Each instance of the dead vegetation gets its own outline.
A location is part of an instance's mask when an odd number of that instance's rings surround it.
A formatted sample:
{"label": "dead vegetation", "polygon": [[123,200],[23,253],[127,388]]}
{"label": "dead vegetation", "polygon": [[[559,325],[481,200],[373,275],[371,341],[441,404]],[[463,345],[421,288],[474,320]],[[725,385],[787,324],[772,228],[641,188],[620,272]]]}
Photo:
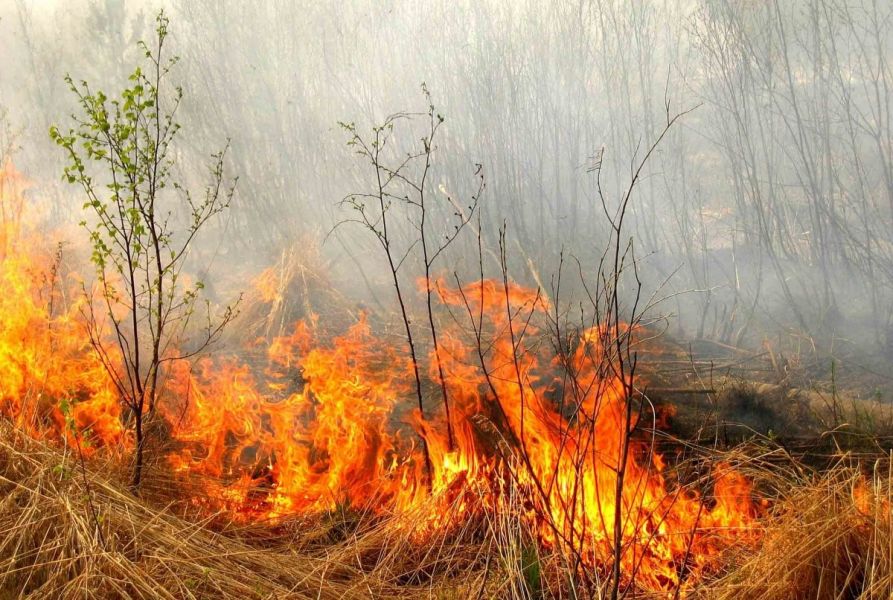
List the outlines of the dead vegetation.
{"label": "dead vegetation", "polygon": [[[168,506],[152,506],[133,497],[104,465],[94,465],[82,472],[74,456],[52,449],[4,427],[0,458],[0,484],[3,490],[0,517],[4,533],[0,547],[0,596],[7,598],[231,598],[291,596],[296,597],[340,597],[352,591],[348,584],[338,585],[338,580],[351,581],[357,569],[301,554],[254,547],[237,534],[227,535],[210,530],[203,522],[190,522],[175,516]],[[325,589],[319,589],[319,573],[327,572]]]}
{"label": "dead vegetation", "polygon": [[780,489],[773,513],[763,524],[763,545],[756,553],[742,553],[728,573],[700,590],[701,598],[758,598],[762,600],[797,598],[849,598],[862,600],[888,598],[893,594],[893,524],[890,461],[886,458],[871,465],[867,474],[842,460],[827,472],[807,476],[794,470],[775,471],[770,477]]}
{"label": "dead vegetation", "polygon": [[[0,439],[0,598],[294,598],[527,597],[531,566],[523,567],[522,560],[538,560],[530,542],[523,545],[516,515],[506,514],[501,522],[468,524],[452,528],[449,537],[434,533],[420,546],[411,515],[372,520],[363,512],[342,505],[314,518],[285,519],[274,523],[242,523],[220,513],[201,515],[192,505],[188,485],[173,490],[150,468],[143,498],[136,498],[126,490],[127,472],[115,459],[80,462],[75,452],[41,443],[3,423]],[[482,535],[493,535],[483,543]]]}
{"label": "dead vegetation", "polygon": [[[457,517],[454,527],[426,534],[425,544],[419,544],[412,514],[376,518],[341,505],[323,515],[263,523],[243,524],[219,513],[203,515],[191,506],[189,485],[165,486],[164,478],[152,469],[142,500],[126,492],[127,471],[113,458],[80,462],[74,450],[45,445],[3,424],[0,439],[0,598],[339,598],[343,597],[516,598],[574,597],[558,557],[534,543],[518,517],[521,505],[470,519]],[[679,590],[682,597],[755,599],[808,598],[888,599],[893,591],[893,498],[889,457],[867,465],[842,457],[832,469],[814,472],[774,449],[751,447],[745,452],[726,453],[748,476],[753,477],[770,506],[760,525],[761,545],[730,549],[716,574],[692,588]],[[607,593],[607,586],[592,590],[594,598]],[[650,597],[630,589],[625,597]]]}

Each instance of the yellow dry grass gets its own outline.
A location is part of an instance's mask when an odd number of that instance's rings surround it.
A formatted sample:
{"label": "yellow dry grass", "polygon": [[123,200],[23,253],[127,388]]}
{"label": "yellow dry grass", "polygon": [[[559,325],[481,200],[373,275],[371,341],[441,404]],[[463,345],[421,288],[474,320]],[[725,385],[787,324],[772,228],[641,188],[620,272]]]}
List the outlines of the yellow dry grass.
{"label": "yellow dry grass", "polygon": [[116,460],[95,460],[82,465],[76,454],[33,439],[0,421],[0,598],[159,598],[163,599],[200,598],[292,598],[513,597],[518,586],[507,579],[514,576],[483,557],[488,546],[479,542],[480,536],[460,527],[448,536],[434,536],[422,547],[412,532],[412,516],[371,519],[356,511],[338,510],[315,518],[266,524],[246,524],[229,521],[221,514],[200,517],[188,508],[188,485],[164,499],[165,482],[151,481],[141,499],[126,492],[126,472]]}
{"label": "yellow dry grass", "polygon": [[876,600],[893,598],[893,489],[891,485],[891,461],[885,458],[874,463],[866,474],[864,468],[855,468],[841,460],[836,466],[807,480],[780,481],[777,474],[770,474],[779,488],[779,496],[771,515],[764,520],[762,545],[754,551],[740,553],[736,562],[725,575],[699,589],[700,597],[733,600],[750,599],[771,600],[802,599],[829,600]]}
{"label": "yellow dry grass", "polygon": [[[0,598],[220,598],[224,599],[273,598],[543,598],[605,597],[605,588],[575,589],[558,556],[532,546],[513,509],[461,523],[448,534],[428,536],[424,545],[412,532],[413,515],[374,518],[346,509],[321,516],[271,524],[237,524],[220,515],[202,516],[188,509],[188,484],[172,492],[156,479],[141,499],[128,494],[116,459],[81,464],[76,454],[32,439],[0,423]],[[776,457],[746,461],[739,452],[734,457],[772,499],[770,512],[762,522],[762,544],[730,552],[720,573],[679,596],[728,599],[876,599],[893,597],[893,526],[890,460],[877,461],[870,469],[843,461],[825,472],[815,473],[792,462],[780,468]],[[629,591],[626,598],[646,597]]]}

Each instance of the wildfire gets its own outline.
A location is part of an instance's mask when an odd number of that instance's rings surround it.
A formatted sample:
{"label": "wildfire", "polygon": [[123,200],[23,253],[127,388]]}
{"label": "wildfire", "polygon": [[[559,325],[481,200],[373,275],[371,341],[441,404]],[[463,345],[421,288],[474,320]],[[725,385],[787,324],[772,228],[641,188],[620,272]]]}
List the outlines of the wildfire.
{"label": "wildfire", "polygon": [[[115,392],[79,321],[80,303],[69,299],[64,292],[70,286],[60,271],[60,255],[47,247],[26,216],[24,194],[28,182],[8,162],[0,172],[0,285],[3,291],[0,295],[0,411],[35,437],[71,438],[74,425],[98,444],[111,446],[123,441],[123,428]],[[90,452],[93,448],[87,443],[83,451]]]}
{"label": "wildfire", "polygon": [[[522,498],[522,518],[544,545],[579,557],[586,568],[611,565],[619,538],[621,567],[641,585],[661,590],[704,571],[722,548],[750,533],[756,511],[748,481],[728,465],[715,466],[710,497],[669,475],[663,459],[645,436],[630,435],[629,389],[612,368],[604,340],[616,333],[598,327],[571,337],[564,352],[542,342],[542,324],[550,305],[535,291],[515,284],[484,280],[459,288],[436,282],[441,309],[470,316],[472,327],[446,326],[439,333],[440,353],[421,357],[428,384],[426,414],[413,410],[414,381],[411,362],[403,348],[383,343],[365,317],[331,340],[317,339],[313,320],[295,323],[290,335],[270,340],[262,366],[234,356],[173,364],[158,411],[167,425],[166,459],[173,471],[206,480],[208,500],[251,519],[327,510],[340,503],[379,512],[422,511],[416,526],[420,536],[457,518],[506,507],[505,489]],[[63,297],[70,282],[62,281],[54,253],[43,251],[30,226],[22,222],[23,180],[10,166],[0,173],[0,206],[3,218],[0,246],[0,279],[6,291],[0,298],[0,411],[36,436],[70,439],[76,432],[92,446],[113,448],[128,443],[119,403],[79,320],[80,303]],[[257,279],[263,301],[276,302],[277,284],[272,270]],[[438,359],[451,408],[452,441],[447,437]]]}

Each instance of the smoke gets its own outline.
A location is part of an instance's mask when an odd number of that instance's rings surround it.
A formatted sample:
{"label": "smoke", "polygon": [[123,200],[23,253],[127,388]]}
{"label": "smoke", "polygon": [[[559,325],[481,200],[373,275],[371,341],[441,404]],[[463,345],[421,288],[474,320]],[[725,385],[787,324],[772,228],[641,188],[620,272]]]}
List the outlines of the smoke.
{"label": "smoke", "polygon": [[[598,183],[609,211],[617,206],[636,166],[672,115],[691,110],[671,129],[643,170],[630,203],[630,229],[647,295],[665,299],[654,310],[671,315],[672,333],[743,346],[783,330],[823,342],[841,337],[869,348],[891,350],[893,309],[893,144],[889,23],[893,6],[876,0],[628,2],[617,0],[537,1],[339,1],[246,3],[214,0],[28,2],[0,2],[0,103],[7,111],[0,146],[39,185],[31,192],[53,199],[56,222],[78,221],[81,201],[59,182],[62,158],[45,133],[52,123],[65,124],[75,105],[62,79],[66,73],[108,92],[117,89],[140,58],[135,41],[151,37],[153,13],[163,5],[171,15],[175,52],[182,58],[174,75],[186,94],[179,118],[184,128],[176,168],[187,181],[201,181],[208,155],[231,139],[230,172],[240,177],[237,199],[227,219],[217,223],[196,264],[228,281],[272,263],[284,248],[325,243],[320,258],[333,283],[360,297],[390,298],[373,237],[349,223],[334,227],[351,216],[339,203],[345,196],[370,190],[369,168],[356,157],[339,122],[353,122],[364,132],[394,112],[428,110],[419,86],[425,82],[445,123],[434,153],[430,192],[466,201],[476,190],[477,165],[482,165],[487,187],[481,199],[483,244],[493,256],[499,227],[505,222],[512,273],[518,280],[548,285],[563,256],[566,269],[594,269],[609,234]],[[442,259],[443,270],[475,274],[478,242],[470,233]],[[417,147],[425,127],[410,119],[394,131],[394,157]]]}

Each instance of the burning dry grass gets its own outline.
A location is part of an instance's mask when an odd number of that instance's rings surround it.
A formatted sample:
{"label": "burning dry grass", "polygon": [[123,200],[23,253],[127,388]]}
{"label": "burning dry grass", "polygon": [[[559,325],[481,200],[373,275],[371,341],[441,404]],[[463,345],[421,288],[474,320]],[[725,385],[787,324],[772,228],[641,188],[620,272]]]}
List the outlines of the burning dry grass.
{"label": "burning dry grass", "polygon": [[755,598],[766,600],[797,598],[874,600],[893,597],[893,513],[890,460],[877,462],[870,476],[842,462],[814,478],[785,481],[780,473],[767,471],[764,475],[783,487],[771,517],[765,520],[763,542],[759,551],[740,553],[738,566],[719,579],[705,586],[701,593],[704,598],[730,599]]}
{"label": "burning dry grass", "polygon": [[[877,483],[847,497],[829,483],[791,486],[771,468],[751,474],[779,497],[763,551],[756,552],[758,505],[736,455],[672,466],[643,431],[632,425],[634,393],[615,372],[611,349],[622,328],[592,325],[557,355],[541,342],[549,330],[549,305],[538,292],[507,281],[483,280],[463,287],[436,286],[442,310],[467,310],[475,336],[459,326],[439,330],[441,353],[421,357],[421,369],[452,398],[454,413],[406,414],[410,363],[399,346],[387,343],[363,316],[338,336],[325,336],[313,315],[286,328],[297,310],[285,301],[293,295],[310,304],[310,290],[292,252],[257,282],[248,332],[250,361],[238,355],[173,365],[151,438],[165,447],[151,453],[155,471],[137,499],[123,489],[128,419],[76,322],[77,304],[55,302],[68,287],[56,279],[58,261],[22,236],[15,221],[15,241],[0,258],[0,278],[9,285],[0,313],[0,408],[5,420],[0,432],[0,597],[201,598],[402,597],[603,597],[613,583],[628,597],[648,589],[661,598],[700,585],[713,596],[780,597],[755,586],[765,563],[776,569],[795,556],[774,579],[810,597],[844,589],[890,589],[874,550],[890,540],[889,529],[861,526],[874,508]],[[715,580],[733,543],[748,544],[736,557],[741,567]],[[853,472],[839,467],[827,481],[855,481]],[[808,511],[799,518],[800,505],[815,507],[827,520]]]}
{"label": "burning dry grass", "polygon": [[[166,494],[157,481],[140,500],[125,491],[123,472],[117,460],[79,462],[76,454],[32,439],[3,424],[0,441],[0,598],[310,598],[363,597],[501,598],[605,597],[602,586],[571,590],[565,564],[556,554],[538,546],[518,515],[523,508],[520,496],[497,513],[456,521],[458,526],[428,533],[421,544],[413,514],[382,517],[342,506],[322,515],[270,523],[236,524],[217,514],[203,519],[185,509],[188,486]],[[752,462],[748,472],[775,496],[771,515],[764,519],[761,547],[743,547],[727,555],[723,573],[682,594],[706,598],[766,599],[799,598],[889,598],[893,590],[893,525],[890,463],[885,461],[869,476],[843,463],[818,476],[793,465],[788,469]],[[630,590],[627,597],[651,597]]]}
{"label": "burning dry grass", "polygon": [[[440,349],[417,354],[383,339],[364,316],[334,338],[321,334],[313,316],[293,324],[288,335],[278,335],[291,310],[278,306],[290,293],[294,261],[260,280],[257,305],[268,305],[275,320],[262,330],[260,347],[249,338],[251,361],[237,355],[172,362],[156,411],[142,416],[151,426],[150,442],[166,442],[164,452],[150,453],[172,485],[174,499],[196,490],[184,505],[260,522],[340,512],[374,515],[322,547],[308,547],[293,539],[284,551],[289,563],[301,563],[294,554],[325,565],[357,565],[366,593],[375,585],[434,585],[440,576],[459,581],[457,574],[481,561],[480,539],[493,539],[509,581],[520,571],[536,589],[549,583],[536,548],[557,548],[568,570],[597,587],[589,572],[622,562],[638,585],[661,591],[711,570],[712,556],[726,544],[716,529],[745,531],[753,520],[748,483],[732,474],[716,478],[714,489],[688,488],[667,477],[663,460],[644,439],[633,439],[631,392],[612,369],[612,339],[630,328],[593,323],[556,356],[542,340],[547,336],[550,308],[540,292],[509,281],[483,280],[455,288],[438,282],[437,295],[443,311],[466,310],[473,320],[474,337],[459,324],[438,330]],[[85,343],[77,303],[63,306],[53,300],[70,287],[53,277],[56,260],[15,226],[17,242],[0,262],[0,278],[13,284],[0,310],[0,412],[24,432],[105,461],[134,448],[131,405],[123,406],[95,346]],[[35,548],[35,567],[12,568],[11,574],[30,571],[23,584],[62,593],[55,582],[88,580],[97,572],[131,586],[144,580],[177,596],[205,581],[191,571],[173,583],[164,579],[178,562],[197,555],[190,547],[145,553],[135,531],[168,523],[168,532],[195,527],[167,521],[170,510],[155,513],[125,500],[110,479],[99,477],[95,484],[70,454],[44,459],[6,478],[16,482],[22,516],[37,514],[45,538],[12,544],[14,548]],[[423,372],[451,398],[454,412],[409,410],[411,372]],[[278,579],[251,565],[250,553],[238,547],[216,551],[214,556],[240,556],[229,573],[261,573],[261,590]],[[62,503],[63,512],[51,518],[27,507],[46,496]],[[43,567],[74,564],[79,570],[64,577]],[[286,581],[314,568],[304,565],[284,569]],[[10,531],[26,535],[32,531],[17,515]],[[33,458],[10,459],[10,469],[34,462]],[[71,521],[74,501],[87,521]],[[489,435],[473,427],[478,419],[490,424]],[[62,545],[45,547],[42,539],[60,539]],[[132,564],[117,562],[129,552]],[[161,494],[161,506],[173,498]]]}
{"label": "burning dry grass", "polygon": [[238,536],[216,533],[201,522],[189,522],[174,515],[168,508],[155,508],[129,495],[116,480],[113,469],[89,468],[83,471],[75,458],[33,441],[5,426],[0,444],[0,530],[0,597],[59,598],[162,598],[339,597],[351,594],[357,568],[330,560],[251,545]]}
{"label": "burning dry grass", "polygon": [[498,546],[482,540],[493,524],[475,522],[451,531],[450,536],[430,534],[425,545],[419,545],[412,514],[382,519],[342,506],[316,517],[246,525],[232,522],[221,514],[200,518],[188,509],[187,486],[164,498],[164,484],[155,479],[142,500],[126,491],[126,471],[116,459],[79,462],[77,454],[33,439],[4,422],[0,425],[0,598],[221,598],[466,597],[528,597],[521,561],[529,554],[530,545],[519,545],[518,516],[507,516]]}

